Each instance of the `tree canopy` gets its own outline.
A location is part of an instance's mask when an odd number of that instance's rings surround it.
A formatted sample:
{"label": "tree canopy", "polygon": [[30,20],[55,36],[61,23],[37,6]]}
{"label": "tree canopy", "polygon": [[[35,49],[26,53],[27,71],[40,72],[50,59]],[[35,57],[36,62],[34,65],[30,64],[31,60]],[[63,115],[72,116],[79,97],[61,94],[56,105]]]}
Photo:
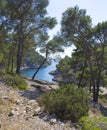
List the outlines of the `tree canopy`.
{"label": "tree canopy", "polygon": [[106,21],[101,23],[98,23],[94,28],[92,25],[91,17],[86,14],[86,10],[82,9],[78,9],[80,8],[77,6],[76,6],[72,8],[68,8],[62,15],[61,25],[61,29],[60,33],[62,40],[63,41],[65,45],[71,45],[73,44],[76,48],[73,53],[71,59],[70,57],[67,62],[66,60],[67,60],[66,56],[65,59],[59,64],[58,69],[59,67],[60,71],[67,72],[66,76],[67,75],[69,75],[71,73],[75,78],[74,82],[79,85],[78,86],[78,87],[87,86],[92,86],[93,90],[93,100],[98,103],[99,88],[102,84],[103,87],[104,83],[103,85],[106,75],[105,74],[106,68],[106,64],[107,38],[107,23]]}
{"label": "tree canopy", "polygon": [[[72,57],[66,57],[60,61],[57,67],[66,81],[72,81],[80,87],[86,86],[93,90],[93,98],[94,102],[98,102],[99,90],[100,86],[105,86],[106,80],[106,73],[107,69],[106,68],[107,64],[106,60],[107,56],[107,21],[99,23],[95,26],[92,25],[92,20],[90,16],[86,14],[86,9],[81,9],[77,6],[69,8],[62,14],[61,24],[61,28],[60,32],[55,35],[50,41],[49,39],[48,30],[53,29],[57,23],[56,18],[51,17],[47,15],[47,11],[46,9],[49,3],[49,0],[1,0],[0,9],[0,49],[0,68],[4,68],[5,71],[13,73],[14,69],[19,75],[21,66],[24,60],[27,56],[34,55],[34,53],[42,59],[41,63],[37,71],[32,78],[36,77],[35,75],[47,59],[49,54],[57,52],[63,52],[62,46],[69,46],[74,45],[76,48],[72,54]],[[42,53],[43,51],[45,54],[44,60],[36,53],[36,49],[39,47]],[[34,57],[32,56],[33,61]]]}
{"label": "tree canopy", "polygon": [[[9,57],[8,66],[9,69],[10,64],[16,64],[16,73],[20,74],[20,69],[23,58],[24,57],[26,52],[30,50],[31,51],[30,47],[31,48],[36,50],[37,46],[45,45],[49,37],[47,31],[48,33],[48,30],[53,28],[56,24],[57,23],[55,18],[50,18],[52,17],[47,16],[47,12],[46,7],[47,7],[49,3],[48,0],[18,0],[20,1],[14,0],[4,0],[6,1],[2,1],[0,13],[1,20],[0,21],[0,27],[5,29],[7,33],[8,34],[6,38],[3,33],[0,34],[4,36],[4,38],[2,37],[5,42],[7,41],[6,45],[8,46],[8,54],[10,58]],[[0,55],[1,59],[2,57],[2,52]]]}

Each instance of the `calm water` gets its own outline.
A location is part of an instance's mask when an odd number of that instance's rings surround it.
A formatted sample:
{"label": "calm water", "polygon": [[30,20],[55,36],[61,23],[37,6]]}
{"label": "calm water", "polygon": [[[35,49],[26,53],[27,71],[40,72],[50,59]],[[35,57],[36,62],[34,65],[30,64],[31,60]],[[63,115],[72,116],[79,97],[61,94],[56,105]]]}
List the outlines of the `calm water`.
{"label": "calm water", "polygon": [[[44,80],[51,82],[54,82],[52,81],[53,77],[53,76],[49,74],[49,72],[55,70],[56,68],[56,66],[57,62],[53,61],[51,62],[53,63],[49,66],[41,68],[35,77],[35,79]],[[36,69],[28,69],[21,71],[21,74],[27,77],[30,77],[30,79],[33,75]]]}

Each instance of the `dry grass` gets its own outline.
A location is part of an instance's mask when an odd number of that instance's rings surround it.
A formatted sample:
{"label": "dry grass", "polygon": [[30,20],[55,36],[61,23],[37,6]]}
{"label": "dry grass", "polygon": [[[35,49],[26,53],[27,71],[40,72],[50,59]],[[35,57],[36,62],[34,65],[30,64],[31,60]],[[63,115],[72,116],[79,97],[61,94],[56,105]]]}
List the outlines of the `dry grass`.
{"label": "dry grass", "polygon": [[[4,95],[3,93],[0,93],[0,114],[4,113],[5,115],[9,114],[9,113],[11,109],[15,104],[19,97],[13,93],[9,93]],[[4,97],[3,99],[3,96],[7,96],[6,100]]]}
{"label": "dry grass", "polygon": [[5,113],[7,115],[12,107],[13,106],[10,101],[6,99],[2,99],[0,95],[0,114]]}
{"label": "dry grass", "polygon": [[24,129],[24,126],[20,124],[22,126],[19,126],[19,124],[14,124],[11,126],[5,125],[7,126],[4,125],[2,129],[5,130],[19,130]]}
{"label": "dry grass", "polygon": [[94,118],[95,117],[100,117],[102,115],[100,111],[95,108],[92,108],[92,106],[89,110],[89,116]]}
{"label": "dry grass", "polygon": [[14,104],[15,103],[16,103],[19,98],[18,96],[13,93],[11,93],[7,96],[9,97],[9,101]]}

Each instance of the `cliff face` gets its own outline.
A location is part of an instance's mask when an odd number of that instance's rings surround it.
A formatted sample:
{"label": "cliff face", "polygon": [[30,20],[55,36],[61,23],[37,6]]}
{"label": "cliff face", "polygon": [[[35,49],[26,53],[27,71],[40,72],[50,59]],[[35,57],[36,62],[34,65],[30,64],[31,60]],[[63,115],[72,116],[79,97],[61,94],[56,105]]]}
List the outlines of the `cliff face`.
{"label": "cliff face", "polygon": [[58,69],[55,70],[50,72],[49,74],[53,75],[54,76],[53,81],[65,83],[70,83],[74,80],[74,76],[72,75],[73,76],[69,76],[65,73],[61,73]]}
{"label": "cliff face", "polygon": [[[38,59],[39,60],[34,60],[27,58],[26,57],[23,61],[22,66],[21,64],[21,69],[22,69],[26,68],[24,69],[29,68],[38,68],[40,65],[42,61],[40,58],[40,60]],[[47,60],[43,66],[44,67],[48,66],[50,64],[49,60],[48,62]]]}

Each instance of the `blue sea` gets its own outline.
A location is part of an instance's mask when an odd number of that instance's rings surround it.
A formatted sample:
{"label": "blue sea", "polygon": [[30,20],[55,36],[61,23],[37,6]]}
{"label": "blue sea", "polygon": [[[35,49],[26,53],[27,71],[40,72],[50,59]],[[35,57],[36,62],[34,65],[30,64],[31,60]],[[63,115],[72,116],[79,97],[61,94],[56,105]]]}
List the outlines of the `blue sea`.
{"label": "blue sea", "polygon": [[[42,67],[39,71],[35,77],[35,79],[40,80],[45,80],[50,82],[54,82],[52,81],[53,77],[53,76],[48,73],[56,69],[56,66],[57,62],[53,61],[52,61],[51,65],[50,65],[46,67]],[[24,69],[26,70],[22,70],[21,73],[23,75],[30,78],[32,77],[36,70],[37,69]]]}

